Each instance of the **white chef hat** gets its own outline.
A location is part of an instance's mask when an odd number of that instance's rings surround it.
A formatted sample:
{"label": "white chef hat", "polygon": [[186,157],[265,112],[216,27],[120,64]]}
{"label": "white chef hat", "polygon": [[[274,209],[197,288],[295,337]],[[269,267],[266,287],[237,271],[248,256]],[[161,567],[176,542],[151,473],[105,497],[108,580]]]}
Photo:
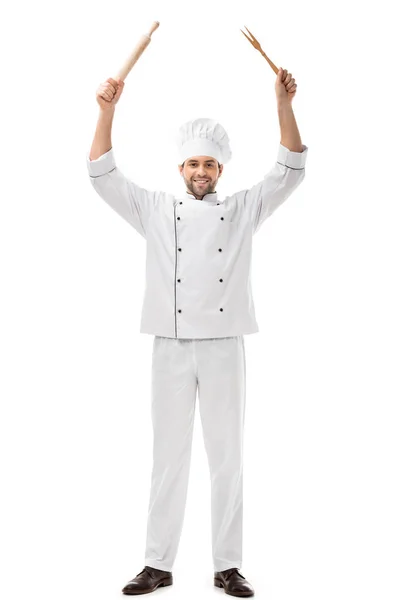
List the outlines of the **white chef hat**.
{"label": "white chef hat", "polygon": [[198,118],[184,123],[179,129],[176,139],[180,159],[181,163],[187,159],[194,156],[210,156],[216,159],[220,163],[225,164],[231,159],[232,153],[230,147],[228,135],[223,127],[215,120],[208,118]]}

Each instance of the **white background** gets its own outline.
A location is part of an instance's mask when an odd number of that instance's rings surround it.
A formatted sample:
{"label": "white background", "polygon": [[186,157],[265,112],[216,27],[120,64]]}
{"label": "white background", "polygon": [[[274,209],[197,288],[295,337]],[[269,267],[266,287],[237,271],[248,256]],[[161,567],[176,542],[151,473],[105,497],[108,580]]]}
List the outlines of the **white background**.
{"label": "white background", "polygon": [[[150,190],[183,191],[173,140],[176,129],[188,119],[204,116],[218,119],[228,132],[233,154],[218,184],[218,192],[225,196],[258,183],[275,162],[280,138],[272,69],[239,31],[247,26],[276,65],[289,69],[298,85],[293,107],[303,143],[309,147],[305,181],[254,236],[252,278],[259,333],[245,337],[247,368],[243,571],[260,599],[355,600],[398,600],[400,594],[399,383],[399,102],[397,29],[393,3],[287,1],[283,2],[92,2],[22,2],[2,13],[1,167],[1,449],[1,597],[70,600],[121,598],[121,588],[143,568],[152,451],[150,388],[152,336],[138,333],[144,288],[145,241],[100,199],[90,185],[86,164],[99,112],[94,93],[101,82],[114,75],[154,20],[161,21],[152,41],[128,77],[115,114],[112,142],[118,165],[135,183]],[[213,587],[208,468],[197,407],[189,488],[183,532],[174,570],[175,586],[154,592],[161,598],[221,598],[224,591]]]}

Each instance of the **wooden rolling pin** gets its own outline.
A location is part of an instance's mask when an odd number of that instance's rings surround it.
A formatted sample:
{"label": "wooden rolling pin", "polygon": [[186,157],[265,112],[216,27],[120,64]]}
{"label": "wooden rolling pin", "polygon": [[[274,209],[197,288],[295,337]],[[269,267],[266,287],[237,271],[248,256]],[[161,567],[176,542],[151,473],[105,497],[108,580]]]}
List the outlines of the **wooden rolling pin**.
{"label": "wooden rolling pin", "polygon": [[142,36],[134,49],[116,76],[124,81],[134,65],[137,61],[150,42],[152,33],[159,27],[159,21],[154,21],[149,31],[149,33]]}

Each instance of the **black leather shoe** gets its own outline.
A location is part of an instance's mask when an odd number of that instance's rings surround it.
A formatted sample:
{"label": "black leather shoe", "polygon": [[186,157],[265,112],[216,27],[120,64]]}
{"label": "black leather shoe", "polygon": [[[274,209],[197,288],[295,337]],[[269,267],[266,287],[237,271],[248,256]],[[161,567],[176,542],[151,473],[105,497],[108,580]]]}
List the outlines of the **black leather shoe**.
{"label": "black leather shoe", "polygon": [[238,568],[231,568],[220,572],[214,572],[214,585],[218,587],[223,587],[226,593],[233,596],[243,597],[254,596],[254,590],[250,583],[245,578],[240,572]]}
{"label": "black leather shoe", "polygon": [[122,594],[132,595],[149,593],[154,591],[159,587],[172,585],[173,581],[172,572],[157,569],[146,565],[143,570],[122,589]]}

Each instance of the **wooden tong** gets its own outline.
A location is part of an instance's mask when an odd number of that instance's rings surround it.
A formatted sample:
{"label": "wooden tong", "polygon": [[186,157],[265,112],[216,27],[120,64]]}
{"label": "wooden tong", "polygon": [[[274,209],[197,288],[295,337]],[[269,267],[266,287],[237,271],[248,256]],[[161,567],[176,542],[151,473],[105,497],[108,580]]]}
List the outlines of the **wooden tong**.
{"label": "wooden tong", "polygon": [[275,73],[276,74],[278,73],[278,69],[274,64],[267,56],[262,49],[261,46],[257,40],[253,35],[248,29],[245,25],[245,27],[247,30],[251,37],[247,36],[242,30],[240,30],[250,42],[253,46],[255,48],[262,54],[269,64]]}

